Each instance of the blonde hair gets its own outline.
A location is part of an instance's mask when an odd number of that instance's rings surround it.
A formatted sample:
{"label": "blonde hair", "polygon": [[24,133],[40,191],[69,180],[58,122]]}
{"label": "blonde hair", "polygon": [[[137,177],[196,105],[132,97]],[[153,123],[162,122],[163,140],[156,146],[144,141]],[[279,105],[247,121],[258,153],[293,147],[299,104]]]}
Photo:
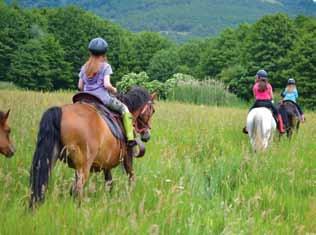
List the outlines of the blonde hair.
{"label": "blonde hair", "polygon": [[294,84],[290,84],[286,86],[286,91],[289,92],[294,92],[292,91],[296,90],[296,85]]}
{"label": "blonde hair", "polygon": [[107,62],[107,60],[106,56],[102,55],[98,56],[92,55],[90,55],[89,59],[87,61],[84,65],[85,72],[86,76],[90,79],[95,76],[98,71],[100,70],[100,65],[101,67],[102,63]]}

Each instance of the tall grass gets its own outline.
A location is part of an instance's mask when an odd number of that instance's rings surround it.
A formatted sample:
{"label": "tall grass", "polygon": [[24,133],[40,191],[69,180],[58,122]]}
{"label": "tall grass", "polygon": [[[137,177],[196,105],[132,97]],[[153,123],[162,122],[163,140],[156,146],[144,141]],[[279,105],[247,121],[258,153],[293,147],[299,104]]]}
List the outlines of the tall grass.
{"label": "tall grass", "polygon": [[275,140],[268,152],[256,155],[252,153],[247,136],[240,133],[247,113],[246,109],[223,107],[206,107],[168,102],[157,102],[153,121],[152,138],[147,145],[147,153],[143,159],[135,159],[134,164],[137,180],[134,186],[128,186],[127,177],[119,166],[113,171],[114,185],[112,193],[105,191],[103,174],[92,174],[85,188],[85,193],[81,206],[69,197],[69,190],[74,178],[74,171],[59,161],[52,172],[52,179],[46,197],[46,201],[34,214],[27,211],[27,202],[29,195],[29,172],[40,118],[44,110],[51,106],[70,103],[72,94],[67,92],[45,93],[18,91],[0,91],[0,109],[5,110],[11,108],[10,123],[12,127],[12,137],[16,144],[17,154],[11,159],[0,158],[0,234],[171,234],[188,234],[192,235],[213,234],[316,234],[316,150],[315,146],[316,118],[314,113],[306,113],[308,122],[301,126],[301,130],[290,142],[285,139]]}
{"label": "tall grass", "polygon": [[172,101],[178,101],[187,103],[198,104],[210,105],[215,106],[234,106],[239,105],[243,102],[233,94],[228,91],[223,84],[219,81],[208,79],[210,80],[205,80],[201,81],[195,80],[179,81],[175,87],[170,91],[167,98]]}

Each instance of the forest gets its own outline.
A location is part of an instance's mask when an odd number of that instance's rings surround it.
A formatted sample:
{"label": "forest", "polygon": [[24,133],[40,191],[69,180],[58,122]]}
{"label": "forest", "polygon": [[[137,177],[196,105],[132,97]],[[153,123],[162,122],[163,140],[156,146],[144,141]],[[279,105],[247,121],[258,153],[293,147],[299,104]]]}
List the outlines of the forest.
{"label": "forest", "polygon": [[155,81],[162,84],[175,74],[180,73],[192,76],[196,80],[214,79],[223,82],[229,91],[246,100],[252,99],[251,89],[256,71],[262,68],[267,70],[272,84],[276,90],[281,90],[285,85],[288,78],[293,76],[297,81],[300,94],[300,102],[306,107],[312,109],[316,108],[316,77],[316,21],[315,17],[299,16],[292,18],[285,14],[275,14],[263,17],[253,24],[242,24],[235,28],[228,28],[224,30],[216,37],[195,40],[182,44],[177,44],[158,33],[148,32],[133,33],[113,23],[91,13],[73,6],[62,8],[56,8],[24,9],[15,4],[8,5],[0,0],[0,81],[11,82],[22,88],[48,91],[60,89],[75,89],[78,77],[78,72],[88,56],[87,45],[91,39],[98,36],[103,37],[107,40],[110,46],[108,54],[108,59],[114,70],[113,83],[119,82],[125,74],[146,72],[150,81]]}

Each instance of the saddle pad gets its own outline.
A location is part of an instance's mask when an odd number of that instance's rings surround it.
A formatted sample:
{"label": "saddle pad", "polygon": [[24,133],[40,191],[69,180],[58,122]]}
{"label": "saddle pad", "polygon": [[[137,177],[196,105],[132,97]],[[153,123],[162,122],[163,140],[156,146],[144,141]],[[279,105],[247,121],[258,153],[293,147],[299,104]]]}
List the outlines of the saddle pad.
{"label": "saddle pad", "polygon": [[119,114],[113,112],[109,109],[100,101],[98,97],[95,96],[90,93],[82,92],[75,94],[73,98],[73,103],[77,103],[77,102],[90,104],[91,105],[96,108],[96,109],[102,118],[106,123],[114,136],[118,139],[125,142],[126,140],[121,118]]}
{"label": "saddle pad", "polygon": [[288,105],[292,106],[293,110],[294,108],[294,115],[295,113],[296,117],[300,117],[300,113],[297,107],[297,104],[290,100],[286,100],[282,102],[284,103],[279,106],[283,106]]}

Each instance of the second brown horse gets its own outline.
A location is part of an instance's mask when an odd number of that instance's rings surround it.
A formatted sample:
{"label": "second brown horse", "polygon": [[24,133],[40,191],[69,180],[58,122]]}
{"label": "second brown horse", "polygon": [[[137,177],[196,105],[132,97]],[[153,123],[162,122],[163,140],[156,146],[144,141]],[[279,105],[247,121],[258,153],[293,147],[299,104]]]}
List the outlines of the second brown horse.
{"label": "second brown horse", "polygon": [[11,129],[8,124],[8,121],[10,110],[5,113],[1,111],[0,112],[0,154],[2,154],[6,156],[7,157],[11,157],[14,155],[15,151],[15,149],[10,139],[10,135]]}
{"label": "second brown horse", "polygon": [[[87,181],[92,170],[103,170],[106,181],[111,181],[112,178],[110,170],[118,165],[123,161],[124,167],[131,180],[134,176],[132,165],[132,157],[129,157],[126,146],[116,139],[111,132],[108,126],[97,112],[94,107],[88,104],[80,103],[76,103],[59,107],[54,107],[49,109],[44,113],[40,123],[36,149],[33,158],[30,180],[31,186],[31,193],[30,206],[32,207],[38,202],[43,200],[52,168],[58,159],[66,161],[70,167],[75,169],[75,181],[72,188],[72,194],[81,196],[85,182]],[[154,96],[149,94],[144,88],[135,87],[120,98],[124,102],[132,113],[135,130],[148,139],[151,119],[154,112],[153,102]]]}

